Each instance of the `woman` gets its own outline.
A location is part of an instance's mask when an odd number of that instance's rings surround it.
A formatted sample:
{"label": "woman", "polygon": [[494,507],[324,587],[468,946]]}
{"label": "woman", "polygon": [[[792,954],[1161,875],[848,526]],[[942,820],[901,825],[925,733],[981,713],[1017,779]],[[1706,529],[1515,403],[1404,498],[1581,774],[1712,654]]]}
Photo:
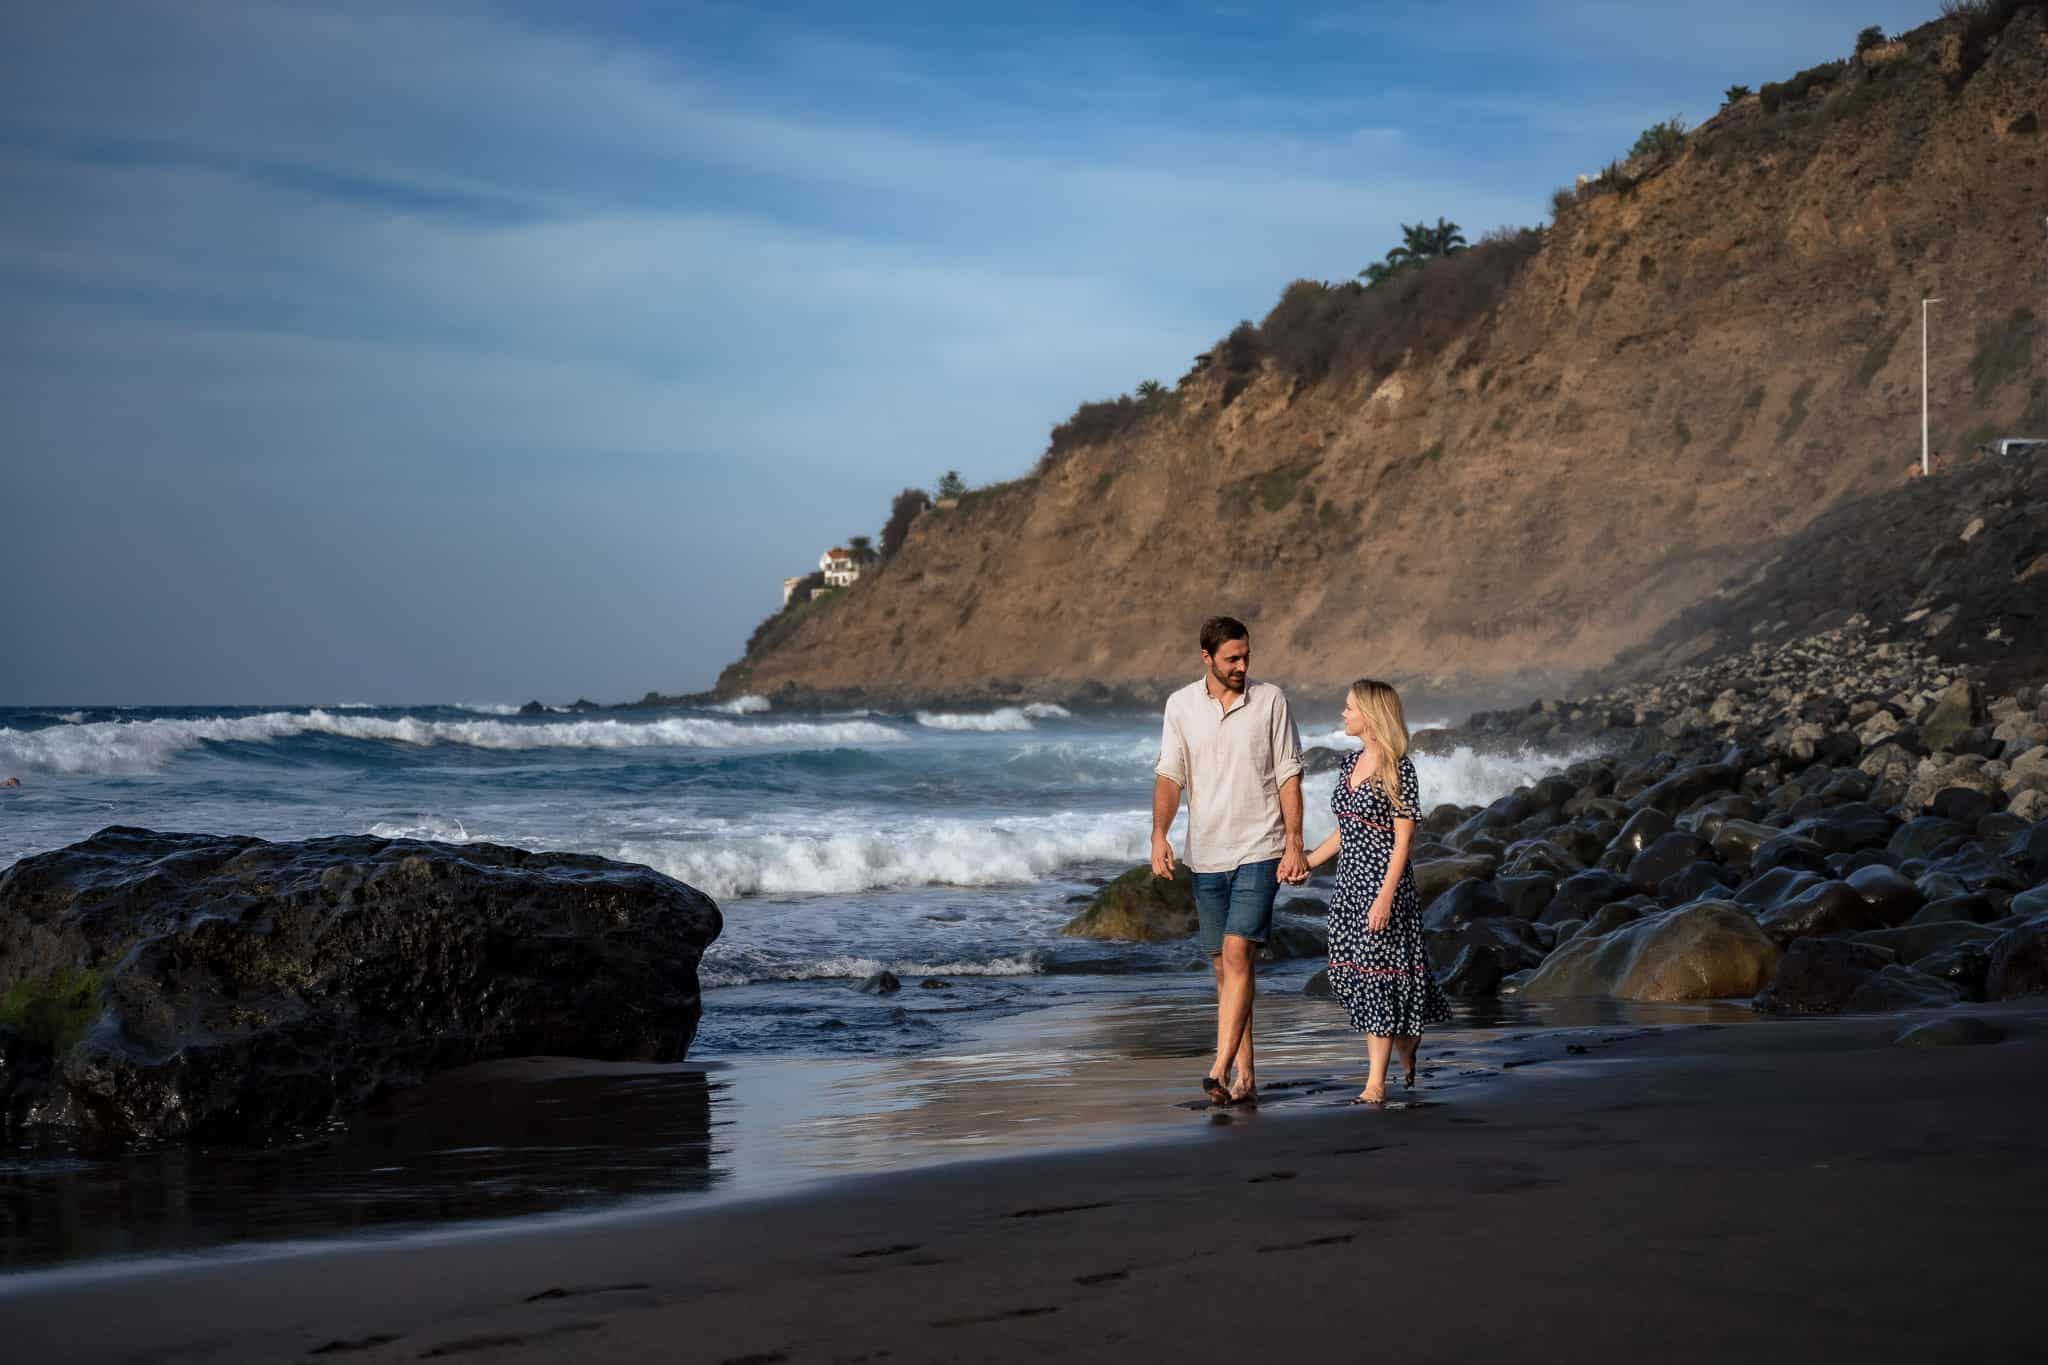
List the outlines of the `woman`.
{"label": "woman", "polygon": [[1407,754],[1408,736],[1398,693],[1385,682],[1361,678],[1349,690],[1343,716],[1344,731],[1362,742],[1362,749],[1346,758],[1331,800],[1338,828],[1307,857],[1310,869],[1338,858],[1336,889],[1328,911],[1329,981],[1354,1027],[1367,1035],[1369,1081],[1354,1103],[1383,1104],[1390,1053],[1399,1051],[1409,1088],[1416,1084],[1417,1049],[1424,1026],[1450,1019],[1449,1001],[1434,977],[1423,938],[1419,903],[1409,862],[1420,806],[1417,775]]}

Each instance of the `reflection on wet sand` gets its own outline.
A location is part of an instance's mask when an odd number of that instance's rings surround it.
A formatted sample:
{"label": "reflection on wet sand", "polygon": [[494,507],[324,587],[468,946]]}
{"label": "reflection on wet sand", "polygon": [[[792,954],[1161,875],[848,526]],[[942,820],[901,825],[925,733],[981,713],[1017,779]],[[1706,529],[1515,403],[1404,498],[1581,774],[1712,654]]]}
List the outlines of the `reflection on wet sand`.
{"label": "reflection on wet sand", "polygon": [[706,1189],[722,1175],[714,1161],[712,1113],[723,1079],[694,1068],[639,1069],[529,1059],[464,1069],[373,1106],[344,1125],[295,1145],[263,1149],[175,1148],[89,1160],[46,1149],[0,1164],[0,1266],[15,1269],[55,1262],[511,1218]]}
{"label": "reflection on wet sand", "polygon": [[[994,1155],[1107,1146],[1211,1132],[1217,1123],[1269,1122],[1348,1100],[1364,1082],[1364,1048],[1329,1001],[1275,993],[1258,1001],[1259,1108],[1211,1111],[1198,1091],[1214,1021],[1207,984],[1190,980],[1138,999],[1124,994],[987,1022],[955,1053],[878,1059],[773,1057],[668,1067],[533,1058],[472,1067],[381,1103],[334,1130],[292,1146],[261,1150],[174,1149],[93,1161],[46,1149],[0,1164],[0,1268],[353,1235],[406,1233],[618,1206],[785,1194],[820,1181]],[[1422,1095],[1438,1103],[1536,1064],[1579,1065],[1640,1028],[1712,1025],[1754,1018],[1747,1009],[1727,1005],[1639,1006],[1608,1000],[1535,1005],[1490,1001],[1425,1040]]]}

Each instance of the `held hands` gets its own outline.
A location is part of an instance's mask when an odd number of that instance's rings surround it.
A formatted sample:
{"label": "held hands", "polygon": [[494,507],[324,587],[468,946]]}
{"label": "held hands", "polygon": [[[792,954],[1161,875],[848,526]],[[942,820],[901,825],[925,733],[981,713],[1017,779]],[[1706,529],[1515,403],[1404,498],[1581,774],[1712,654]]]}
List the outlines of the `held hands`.
{"label": "held hands", "polygon": [[1309,874],[1309,865],[1300,846],[1294,843],[1289,843],[1284,851],[1277,873],[1278,880],[1288,884],[1297,885],[1307,882]]}
{"label": "held hands", "polygon": [[1155,833],[1152,839],[1151,852],[1151,866],[1155,877],[1170,879],[1174,876],[1175,860],[1169,843],[1165,836]]}

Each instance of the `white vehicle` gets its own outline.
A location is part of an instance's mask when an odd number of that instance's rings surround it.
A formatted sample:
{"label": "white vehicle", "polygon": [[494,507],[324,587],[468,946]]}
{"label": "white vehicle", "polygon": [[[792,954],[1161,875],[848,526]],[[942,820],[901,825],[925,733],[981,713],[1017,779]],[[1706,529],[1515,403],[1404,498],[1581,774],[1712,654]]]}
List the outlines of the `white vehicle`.
{"label": "white vehicle", "polygon": [[2023,456],[2048,454],[2048,437],[2006,437],[1995,441],[1994,452],[2000,456]]}

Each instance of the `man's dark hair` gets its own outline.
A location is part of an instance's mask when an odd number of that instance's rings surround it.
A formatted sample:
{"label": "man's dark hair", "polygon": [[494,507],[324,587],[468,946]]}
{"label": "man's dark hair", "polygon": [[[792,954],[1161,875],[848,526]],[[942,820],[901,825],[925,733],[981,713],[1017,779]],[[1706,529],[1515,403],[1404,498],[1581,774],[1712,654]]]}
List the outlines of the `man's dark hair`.
{"label": "man's dark hair", "polygon": [[1230,616],[1211,617],[1202,624],[1200,635],[1200,644],[1202,652],[1213,656],[1224,643],[1235,640],[1249,640],[1248,628],[1240,621]]}

